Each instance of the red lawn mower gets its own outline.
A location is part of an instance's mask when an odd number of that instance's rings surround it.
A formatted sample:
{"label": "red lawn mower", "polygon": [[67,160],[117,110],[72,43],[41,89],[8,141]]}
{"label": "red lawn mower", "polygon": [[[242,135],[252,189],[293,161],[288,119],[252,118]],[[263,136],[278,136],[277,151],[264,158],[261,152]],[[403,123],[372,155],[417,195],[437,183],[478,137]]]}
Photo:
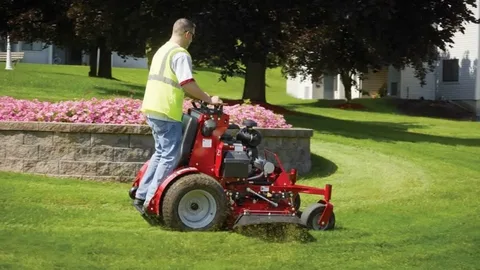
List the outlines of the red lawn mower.
{"label": "red lawn mower", "polygon": [[[151,225],[160,225],[177,231],[208,231],[226,229],[234,229],[241,226],[269,223],[293,223],[314,230],[326,230],[333,229],[335,224],[335,216],[333,212],[333,205],[330,203],[332,188],[328,183],[323,189],[296,184],[297,176],[297,169],[285,170],[277,155],[265,149],[262,157],[256,147],[261,143],[262,137],[259,131],[255,129],[256,123],[250,119],[243,122],[244,128],[229,123],[229,115],[224,113],[222,104],[209,107],[206,103],[192,101],[192,106],[183,117],[183,135],[178,166],[162,183],[158,188],[143,216]],[[303,212],[299,211],[300,203],[300,193],[323,195],[323,198],[306,208]],[[133,200],[140,181],[148,165],[148,160],[139,171],[129,192],[130,198]]]}

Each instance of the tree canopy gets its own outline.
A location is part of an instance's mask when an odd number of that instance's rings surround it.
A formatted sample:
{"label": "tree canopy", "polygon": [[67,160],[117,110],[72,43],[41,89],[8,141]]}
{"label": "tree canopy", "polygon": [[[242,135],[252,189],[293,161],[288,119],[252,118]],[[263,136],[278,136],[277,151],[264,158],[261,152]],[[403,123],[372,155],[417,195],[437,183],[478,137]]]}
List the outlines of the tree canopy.
{"label": "tree canopy", "polygon": [[271,0],[263,1],[233,1],[222,0],[218,1],[207,1],[198,8],[199,12],[192,13],[191,16],[198,26],[198,39],[192,47],[192,51],[198,63],[221,68],[221,79],[225,80],[230,76],[239,75],[245,77],[244,89],[242,98],[262,102],[266,102],[265,89],[265,80],[266,68],[277,67],[281,65],[283,57],[283,43],[289,39],[292,32],[301,30],[300,26],[304,17],[302,17],[315,2],[302,0],[294,1],[275,1]]}
{"label": "tree canopy", "polygon": [[[59,0],[25,1],[13,1],[6,5],[5,11],[0,8],[0,13],[5,12],[7,19],[5,25],[0,25],[4,33],[8,32],[14,40],[31,41],[40,41],[62,47],[71,47],[87,51],[90,55],[91,70],[89,75],[111,78],[111,52],[115,51],[122,56],[129,55],[144,57],[145,40],[148,36],[143,18],[147,12],[144,7],[144,2],[140,1],[127,2],[116,0],[101,1],[91,0]],[[97,72],[97,49],[100,49],[99,66]]]}
{"label": "tree canopy", "polygon": [[[170,37],[172,25],[180,17],[191,18],[197,25],[197,34],[190,50],[196,63],[220,69],[223,81],[230,76],[239,75],[245,77],[243,98],[262,102],[266,101],[266,89],[265,80],[266,68],[283,67],[286,74],[340,74],[348,92],[355,76],[389,65],[399,68],[410,65],[415,68],[417,76],[423,81],[425,74],[437,58],[437,48],[444,49],[457,31],[463,31],[465,22],[477,22],[470,8],[475,6],[475,0],[348,0],[342,1],[328,0],[244,1],[236,0],[196,1],[188,0],[172,1],[145,0],[125,2],[118,0],[46,0],[42,1],[24,0],[0,0],[0,16],[7,18],[0,23],[0,35],[9,32],[15,40],[38,40],[63,46],[77,46],[89,52],[91,59],[91,76],[111,77],[110,55],[113,50],[122,55],[149,56]],[[98,73],[96,65],[97,48],[100,48],[100,65]]]}
{"label": "tree canopy", "polygon": [[375,71],[390,65],[398,69],[411,65],[415,70],[415,75],[423,86],[426,73],[434,68],[434,64],[438,57],[438,50],[445,50],[457,31],[464,32],[466,23],[478,23],[476,16],[471,9],[475,4],[475,0],[460,1],[456,0],[425,0],[405,1],[379,0],[357,1],[346,0],[340,2],[332,9],[328,20],[324,24],[308,27],[304,31],[300,32],[286,44],[285,50],[288,55],[283,71],[287,74],[293,76],[299,74],[303,77],[310,74],[314,79],[327,74],[339,74],[345,87],[347,99],[349,99],[351,86],[355,84],[355,76],[361,77],[370,71]]}

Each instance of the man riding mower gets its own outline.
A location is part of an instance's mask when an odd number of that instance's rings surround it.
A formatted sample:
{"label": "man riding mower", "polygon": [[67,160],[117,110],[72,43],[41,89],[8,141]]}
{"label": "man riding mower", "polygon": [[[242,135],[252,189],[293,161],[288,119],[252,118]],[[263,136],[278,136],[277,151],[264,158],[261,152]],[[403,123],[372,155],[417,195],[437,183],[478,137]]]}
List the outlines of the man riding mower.
{"label": "man riding mower", "polygon": [[[205,103],[192,101],[193,106],[183,116],[183,134],[178,165],[168,177],[160,184],[145,210],[144,217],[153,225],[161,225],[171,229],[182,231],[209,231],[223,229],[233,229],[240,226],[269,223],[293,223],[314,230],[329,230],[335,227],[335,216],[333,212],[333,206],[330,202],[332,186],[327,184],[322,188],[306,186],[297,184],[297,173],[295,169],[286,171],[277,155],[265,149],[261,155],[256,147],[262,142],[262,135],[255,129],[256,123],[250,120],[243,121],[244,128],[229,123],[229,115],[223,112],[223,104],[210,107]],[[300,193],[313,194],[324,196],[300,212]],[[130,198],[134,199],[140,181],[148,165],[148,160],[138,173],[129,192]]]}

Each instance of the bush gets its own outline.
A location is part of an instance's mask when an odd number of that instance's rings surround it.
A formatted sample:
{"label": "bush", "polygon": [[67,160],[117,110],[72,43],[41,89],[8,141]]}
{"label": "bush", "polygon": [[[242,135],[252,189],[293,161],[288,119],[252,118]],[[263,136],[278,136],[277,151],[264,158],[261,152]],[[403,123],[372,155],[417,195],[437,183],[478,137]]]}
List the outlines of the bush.
{"label": "bush", "polygon": [[[0,121],[26,121],[49,122],[88,123],[115,124],[145,124],[145,116],[139,111],[142,101],[137,99],[126,98],[104,99],[96,99],[73,101],[65,101],[53,103],[34,100],[25,100],[15,99],[11,97],[0,97]],[[244,105],[224,106],[224,112],[230,115],[231,122],[241,126],[244,119],[251,119],[257,122],[259,127],[268,128],[289,128],[292,126],[287,124],[283,116],[275,113],[260,106],[243,104]],[[184,113],[192,106],[190,102],[186,100],[183,105]]]}

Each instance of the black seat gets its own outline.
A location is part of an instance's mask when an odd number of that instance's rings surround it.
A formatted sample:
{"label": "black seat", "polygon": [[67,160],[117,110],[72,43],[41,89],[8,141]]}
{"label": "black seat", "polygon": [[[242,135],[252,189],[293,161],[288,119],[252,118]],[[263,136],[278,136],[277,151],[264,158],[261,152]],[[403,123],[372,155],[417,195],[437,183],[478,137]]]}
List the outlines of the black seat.
{"label": "black seat", "polygon": [[183,135],[182,139],[179,153],[180,157],[179,161],[178,166],[184,166],[188,165],[189,160],[190,156],[195,140],[198,123],[196,118],[191,116],[187,114],[183,114],[182,123],[182,131]]}

